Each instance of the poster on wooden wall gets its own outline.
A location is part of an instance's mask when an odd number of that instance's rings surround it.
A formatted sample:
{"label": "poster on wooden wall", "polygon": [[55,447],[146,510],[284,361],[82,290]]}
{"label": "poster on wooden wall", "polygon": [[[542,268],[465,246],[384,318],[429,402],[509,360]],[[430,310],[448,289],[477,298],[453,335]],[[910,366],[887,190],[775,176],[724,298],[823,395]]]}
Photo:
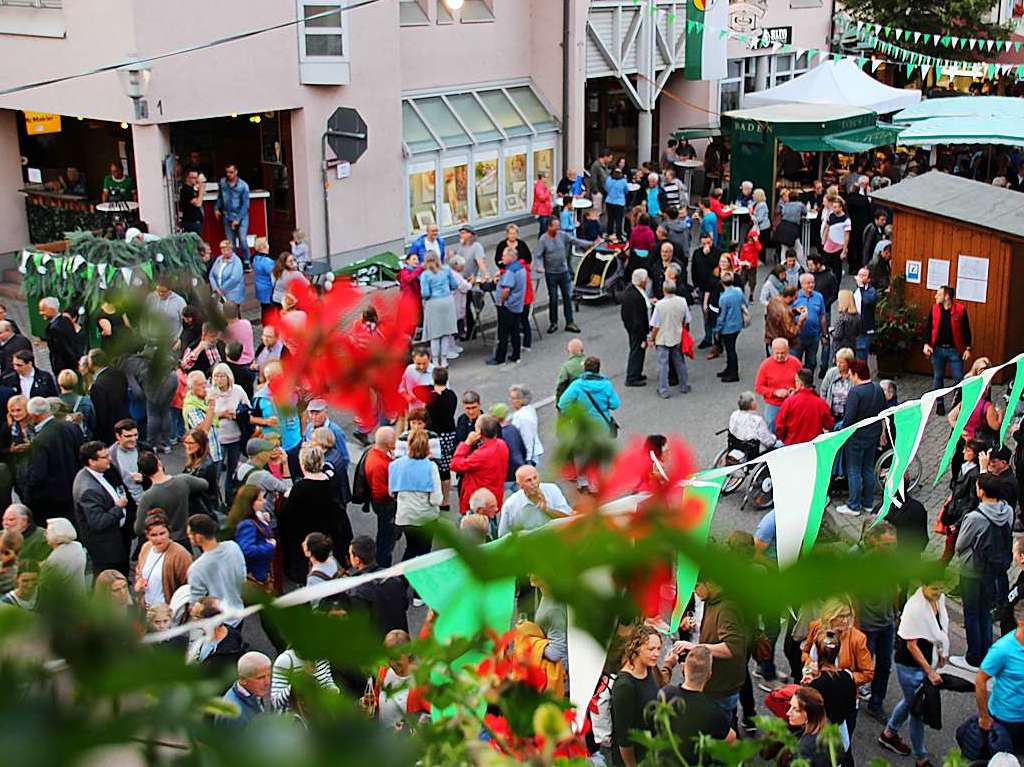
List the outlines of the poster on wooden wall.
{"label": "poster on wooden wall", "polygon": [[928,261],[928,266],[926,287],[930,290],[934,290],[949,284],[950,261],[942,259],[930,259]]}
{"label": "poster on wooden wall", "polygon": [[958,258],[956,293],[958,300],[985,303],[987,299],[988,274],[989,260],[985,258],[974,257],[960,254]]}

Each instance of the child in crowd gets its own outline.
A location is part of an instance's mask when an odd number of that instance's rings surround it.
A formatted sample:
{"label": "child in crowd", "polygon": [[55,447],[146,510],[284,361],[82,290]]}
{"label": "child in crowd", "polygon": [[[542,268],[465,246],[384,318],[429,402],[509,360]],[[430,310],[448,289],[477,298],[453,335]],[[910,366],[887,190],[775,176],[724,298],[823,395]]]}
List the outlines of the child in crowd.
{"label": "child in crowd", "polygon": [[573,197],[569,196],[563,198],[561,210],[559,215],[560,229],[571,236],[575,236],[576,232],[576,221],[575,212],[573,208]]}
{"label": "child in crowd", "polygon": [[293,231],[292,238],[290,242],[290,248],[300,271],[305,272],[312,261],[311,257],[310,250],[306,235],[302,230],[297,229]]}
{"label": "child in crowd", "polygon": [[593,241],[600,239],[602,235],[602,228],[598,211],[589,208],[586,213],[582,228],[582,232],[581,239]]}

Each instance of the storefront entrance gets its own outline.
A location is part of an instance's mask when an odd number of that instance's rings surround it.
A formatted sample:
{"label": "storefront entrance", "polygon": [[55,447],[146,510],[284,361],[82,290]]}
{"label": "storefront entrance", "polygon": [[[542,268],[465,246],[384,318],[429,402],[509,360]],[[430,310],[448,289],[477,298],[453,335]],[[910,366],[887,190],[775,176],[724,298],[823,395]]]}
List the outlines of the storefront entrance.
{"label": "storefront entrance", "polygon": [[[604,147],[610,148],[615,157],[625,156],[631,168],[639,165],[637,153],[639,111],[634,104],[619,78],[605,77],[588,79],[586,85],[586,112],[585,143],[588,160],[592,161]],[[654,136],[659,136],[658,109],[653,114]]]}
{"label": "storefront entrance", "polygon": [[[251,192],[249,240],[261,235],[269,237],[272,255],[287,250],[296,222],[292,177],[291,114],[288,110],[174,123],[171,127],[171,145],[179,164],[176,175],[182,174],[192,168],[198,169],[207,179],[207,192],[204,198],[206,215],[203,237],[215,249],[224,235],[220,224],[213,215],[213,206],[216,200],[216,183],[223,177],[226,164],[236,164],[240,177],[248,183]],[[177,209],[178,196],[175,192],[173,203]]]}

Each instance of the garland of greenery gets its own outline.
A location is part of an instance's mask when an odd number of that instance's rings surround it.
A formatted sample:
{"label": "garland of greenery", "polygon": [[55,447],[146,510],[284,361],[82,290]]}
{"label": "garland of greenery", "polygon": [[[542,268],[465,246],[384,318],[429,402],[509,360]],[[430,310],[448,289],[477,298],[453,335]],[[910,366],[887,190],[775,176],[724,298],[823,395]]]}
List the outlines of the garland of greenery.
{"label": "garland of greenery", "polygon": [[145,243],[106,239],[87,232],[72,232],[67,234],[68,246],[64,255],[25,250],[22,254],[21,270],[24,274],[24,292],[28,299],[50,296],[57,298],[63,306],[79,306],[90,316],[102,304],[109,289],[147,286],[157,274],[170,273],[180,280],[205,279],[205,267],[200,257],[201,237],[192,233],[176,234],[157,240]]}

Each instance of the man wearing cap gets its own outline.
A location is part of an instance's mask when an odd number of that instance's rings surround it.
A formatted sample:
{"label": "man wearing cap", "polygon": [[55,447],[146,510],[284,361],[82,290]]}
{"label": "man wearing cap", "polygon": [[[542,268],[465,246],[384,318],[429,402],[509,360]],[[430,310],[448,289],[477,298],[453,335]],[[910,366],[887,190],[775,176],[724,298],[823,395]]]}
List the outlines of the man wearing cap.
{"label": "man wearing cap", "polygon": [[284,450],[269,441],[259,438],[251,438],[246,444],[245,459],[239,462],[236,475],[239,485],[257,486],[264,492],[267,505],[273,506],[279,497],[286,497],[291,489],[291,482],[288,460],[282,460],[284,475],[280,480],[265,468],[276,452]]}
{"label": "man wearing cap", "polygon": [[[471,284],[490,281],[491,277],[488,271],[483,246],[477,241],[475,228],[468,224],[463,224],[459,230],[459,242],[452,247],[451,254],[460,256],[464,261],[465,265],[462,275]],[[476,322],[473,313],[473,301],[469,299],[466,303],[466,334],[468,338],[472,338]]]}
{"label": "man wearing cap", "polygon": [[979,454],[979,468],[980,474],[991,474],[998,480],[999,488],[999,498],[1007,503],[1015,514],[1019,499],[1019,484],[1011,467],[1012,453],[1010,447],[1002,446]]}
{"label": "man wearing cap", "polygon": [[311,400],[307,408],[309,420],[303,436],[305,441],[311,440],[313,431],[317,428],[328,428],[335,437],[335,446],[324,454],[325,461],[333,466],[339,477],[343,477],[342,484],[347,486],[347,476],[350,459],[346,442],[346,436],[342,428],[332,421],[329,416],[327,402],[320,398]]}

